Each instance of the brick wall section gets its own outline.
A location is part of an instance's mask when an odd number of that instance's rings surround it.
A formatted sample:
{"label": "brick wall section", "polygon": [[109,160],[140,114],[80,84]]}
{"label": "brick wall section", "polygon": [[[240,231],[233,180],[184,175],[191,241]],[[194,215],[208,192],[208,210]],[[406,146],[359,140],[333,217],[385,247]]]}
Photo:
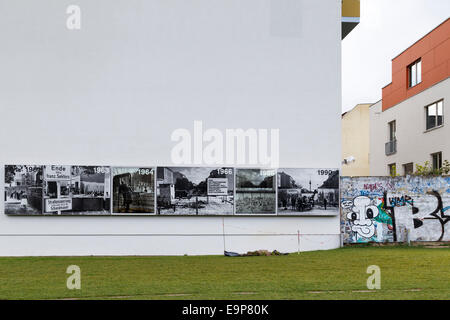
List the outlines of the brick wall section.
{"label": "brick wall section", "polygon": [[[423,91],[437,83],[450,77],[450,17],[436,28],[392,60],[392,83],[382,89],[382,110],[384,111],[409,98]],[[408,78],[407,67],[421,57],[422,62],[422,82],[411,88],[408,87]]]}

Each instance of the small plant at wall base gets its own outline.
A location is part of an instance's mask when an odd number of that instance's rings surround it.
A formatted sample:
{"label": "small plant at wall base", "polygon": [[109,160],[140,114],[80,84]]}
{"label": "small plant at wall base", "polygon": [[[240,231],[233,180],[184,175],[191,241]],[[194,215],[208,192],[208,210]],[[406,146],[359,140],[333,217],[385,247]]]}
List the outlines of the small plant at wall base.
{"label": "small plant at wall base", "polygon": [[413,175],[420,176],[439,176],[448,175],[450,172],[450,161],[446,160],[442,162],[444,163],[440,169],[433,169],[430,165],[429,161],[427,161],[422,165],[416,164],[416,171]]}
{"label": "small plant at wall base", "polygon": [[393,165],[391,168],[390,176],[393,178],[398,177],[401,175],[397,173],[396,165]]}

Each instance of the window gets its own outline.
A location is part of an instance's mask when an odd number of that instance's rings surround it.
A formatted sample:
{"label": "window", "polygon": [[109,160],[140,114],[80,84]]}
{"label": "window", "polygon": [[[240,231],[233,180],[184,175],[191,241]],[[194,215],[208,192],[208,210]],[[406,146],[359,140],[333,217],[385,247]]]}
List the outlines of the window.
{"label": "window", "polygon": [[388,174],[391,176],[396,176],[397,172],[396,174],[396,165],[394,162],[393,164],[389,164],[388,167]]}
{"label": "window", "polygon": [[443,100],[442,100],[425,107],[426,115],[426,129],[429,130],[443,125]]}
{"label": "window", "polygon": [[421,61],[420,59],[409,66],[408,67],[408,76],[409,82],[408,80],[409,87],[413,87],[420,83],[421,83],[422,72]]}
{"label": "window", "polygon": [[389,141],[391,141],[391,142],[396,140],[396,121],[392,121],[388,123],[389,133]]}
{"label": "window", "polygon": [[442,168],[442,152],[438,152],[431,155],[432,158],[433,170],[438,170]]}
{"label": "window", "polygon": [[404,173],[405,177],[407,175],[410,175],[414,173],[414,165],[413,163],[403,164]]}
{"label": "window", "polygon": [[389,140],[385,145],[385,152],[386,156],[389,156],[396,153],[397,151],[396,129],[396,122],[395,120],[388,123],[388,130]]}

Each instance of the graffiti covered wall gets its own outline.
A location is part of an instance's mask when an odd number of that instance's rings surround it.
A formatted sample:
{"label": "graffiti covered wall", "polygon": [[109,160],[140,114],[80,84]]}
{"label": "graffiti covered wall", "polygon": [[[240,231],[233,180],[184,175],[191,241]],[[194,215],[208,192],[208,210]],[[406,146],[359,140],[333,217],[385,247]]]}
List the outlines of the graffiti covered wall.
{"label": "graffiti covered wall", "polygon": [[341,229],[345,243],[388,242],[406,241],[408,229],[410,241],[450,241],[450,177],[434,177],[430,178],[410,176],[406,177],[341,177]]}

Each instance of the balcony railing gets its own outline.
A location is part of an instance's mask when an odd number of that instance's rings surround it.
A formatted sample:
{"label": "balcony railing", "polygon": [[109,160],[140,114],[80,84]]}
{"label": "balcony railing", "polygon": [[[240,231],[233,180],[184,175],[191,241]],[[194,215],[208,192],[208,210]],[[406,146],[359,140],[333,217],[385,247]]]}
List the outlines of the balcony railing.
{"label": "balcony railing", "polygon": [[397,151],[397,140],[393,140],[388,142],[385,144],[385,154],[388,156],[396,153]]}

